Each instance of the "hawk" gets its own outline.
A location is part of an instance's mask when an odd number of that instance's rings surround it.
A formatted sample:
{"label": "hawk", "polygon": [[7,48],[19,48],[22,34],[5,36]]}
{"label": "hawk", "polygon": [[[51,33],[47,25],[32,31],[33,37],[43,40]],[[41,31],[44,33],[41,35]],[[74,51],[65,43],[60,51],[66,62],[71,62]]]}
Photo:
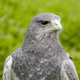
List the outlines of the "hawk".
{"label": "hawk", "polygon": [[30,26],[26,34],[24,42],[22,47],[17,49],[14,53],[9,56],[8,57],[5,62],[4,67],[3,76],[3,80],[79,80],[75,67],[72,61],[66,53],[61,44],[59,40],[59,34],[62,30],[61,21],[59,16],[55,14],[51,13],[43,13],[34,17],[31,22]]}

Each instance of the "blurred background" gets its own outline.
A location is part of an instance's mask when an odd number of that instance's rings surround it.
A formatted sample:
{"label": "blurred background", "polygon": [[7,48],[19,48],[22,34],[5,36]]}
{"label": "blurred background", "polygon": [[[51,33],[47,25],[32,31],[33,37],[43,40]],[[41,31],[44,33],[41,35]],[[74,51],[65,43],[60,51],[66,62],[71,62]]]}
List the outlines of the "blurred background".
{"label": "blurred background", "polygon": [[22,44],[24,39],[24,34],[27,30],[29,24],[33,16],[34,16],[39,13],[48,12],[50,12],[55,13],[61,17],[62,21],[61,20],[64,29],[60,36],[60,38],[61,42],[64,47],[67,53],[68,51],[69,53],[72,57],[74,62],[77,69],[77,71],[80,78],[80,0],[0,0],[0,80],[2,80],[2,72],[5,58],[13,52],[16,48],[21,47]]}

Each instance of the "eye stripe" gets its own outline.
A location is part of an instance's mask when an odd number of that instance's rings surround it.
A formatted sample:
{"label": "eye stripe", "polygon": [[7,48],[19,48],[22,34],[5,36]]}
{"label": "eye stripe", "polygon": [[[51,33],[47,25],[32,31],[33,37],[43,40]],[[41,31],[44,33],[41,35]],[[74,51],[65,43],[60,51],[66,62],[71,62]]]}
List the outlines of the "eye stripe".
{"label": "eye stripe", "polygon": [[45,25],[51,22],[49,21],[44,21],[41,20],[37,22],[41,24],[43,25]]}

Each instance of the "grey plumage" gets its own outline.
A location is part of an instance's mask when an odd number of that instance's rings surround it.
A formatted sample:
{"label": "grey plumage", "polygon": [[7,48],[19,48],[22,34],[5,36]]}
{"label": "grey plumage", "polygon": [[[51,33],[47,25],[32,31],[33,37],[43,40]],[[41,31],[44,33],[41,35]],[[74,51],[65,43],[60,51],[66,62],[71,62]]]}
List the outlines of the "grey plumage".
{"label": "grey plumage", "polygon": [[71,61],[62,47],[59,41],[59,33],[62,29],[62,27],[60,23],[60,17],[54,14],[48,13],[44,13],[39,15],[35,17],[34,17],[31,23],[23,44],[22,48],[16,50],[16,52],[9,56],[5,63],[3,76],[3,80],[79,80],[78,77],[75,67],[72,61]]}

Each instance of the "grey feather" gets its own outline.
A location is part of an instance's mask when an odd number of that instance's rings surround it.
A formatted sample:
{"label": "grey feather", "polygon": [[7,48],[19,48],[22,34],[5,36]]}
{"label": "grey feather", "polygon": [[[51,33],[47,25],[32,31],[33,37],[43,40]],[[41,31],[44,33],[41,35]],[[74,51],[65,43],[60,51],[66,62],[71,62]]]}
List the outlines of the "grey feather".
{"label": "grey feather", "polygon": [[[10,74],[11,79],[9,80],[79,80],[77,74],[76,69],[75,69],[73,64],[67,55],[65,51],[61,45],[59,39],[59,34],[62,29],[62,27],[60,23],[60,17],[54,14],[50,13],[43,13],[45,14],[41,14],[33,18],[32,22],[31,23],[23,44],[22,48],[18,49],[15,53],[11,55],[12,59],[11,70],[10,68],[11,72],[11,76]],[[8,79],[4,79],[2,80],[6,80]],[[15,76],[14,78],[12,77]]]}
{"label": "grey feather", "polygon": [[[79,80],[75,67],[73,63],[69,58],[68,60],[64,60],[62,64],[61,73],[62,77],[61,75],[62,79],[60,80]],[[64,75],[65,75],[65,76],[64,77]]]}

